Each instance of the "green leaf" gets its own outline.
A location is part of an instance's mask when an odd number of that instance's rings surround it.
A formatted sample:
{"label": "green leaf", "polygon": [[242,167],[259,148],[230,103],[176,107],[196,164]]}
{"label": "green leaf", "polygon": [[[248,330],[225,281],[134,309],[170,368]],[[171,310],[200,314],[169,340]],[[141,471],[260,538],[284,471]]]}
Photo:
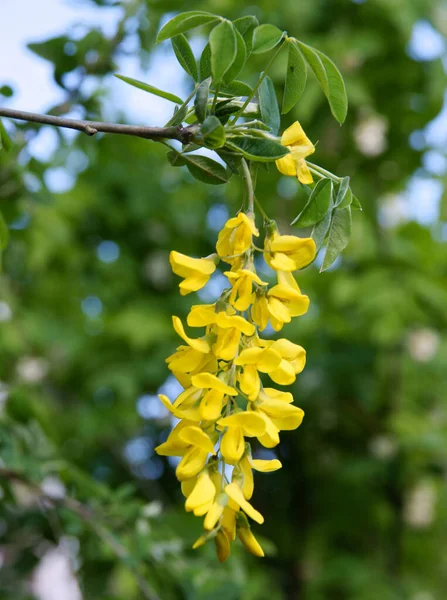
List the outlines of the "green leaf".
{"label": "green leaf", "polygon": [[270,77],[266,76],[262,82],[259,88],[258,94],[261,117],[264,122],[269,128],[274,135],[277,135],[280,125],[280,114],[274,85]]}
{"label": "green leaf", "polygon": [[208,78],[201,83],[198,88],[195,96],[194,103],[195,113],[199,122],[203,122],[207,115],[207,110],[209,93],[209,89],[211,80]]}
{"label": "green leaf", "polygon": [[234,20],[233,24],[242,36],[244,40],[247,49],[247,53],[250,54],[252,49],[253,43],[253,32],[255,28],[259,25],[257,18],[253,16],[245,16]]}
{"label": "green leaf", "polygon": [[337,204],[338,208],[345,208],[351,205],[353,200],[353,197],[352,192],[350,188],[348,188],[344,197],[338,205]]}
{"label": "green leaf", "polygon": [[329,210],[331,203],[333,187],[331,179],[321,179],[315,186],[303,209],[296,218],[292,221],[291,225],[295,225],[298,227],[308,227],[321,221]]}
{"label": "green leaf", "polygon": [[214,84],[220,82],[222,78],[232,65],[235,60],[236,56],[237,47],[235,29],[231,22],[225,20],[215,27],[210,34],[209,42],[211,51],[211,67]]}
{"label": "green leaf", "polygon": [[324,93],[328,99],[332,114],[341,125],[344,121],[347,115],[348,103],[347,96],[344,82],[342,76],[333,62],[325,55],[321,52],[297,40],[298,45],[316,76]]}
{"label": "green leaf", "polygon": [[229,84],[219,90],[219,94],[224,96],[227,95],[231,97],[238,96],[247,96],[253,94],[253,89],[248,85],[244,82],[238,80],[234,80]]}
{"label": "green leaf", "polygon": [[356,210],[363,211],[362,206],[360,202],[356,196],[354,195],[353,195],[351,204],[351,208]]}
{"label": "green leaf", "polygon": [[235,27],[234,30],[236,37],[236,55],[233,63],[223,76],[224,83],[228,84],[233,81],[240,72],[245,64],[247,56],[246,46],[244,40],[242,36]]}
{"label": "green leaf", "polygon": [[11,148],[12,146],[12,142],[0,118],[0,150],[2,149],[8,152]]}
{"label": "green leaf", "polygon": [[350,207],[342,209],[338,208],[334,210],[330,226],[326,252],[324,258],[320,271],[323,272],[329,268],[340,254],[345,248],[349,242],[351,231],[351,211]]}
{"label": "green leaf", "polygon": [[139,81],[135,79],[116,74],[115,77],[137,88],[168,100],[177,104],[182,104],[183,100],[177,96],[168,92],[161,90],[143,82]]}
{"label": "green leaf", "polygon": [[226,137],[225,134],[225,130],[220,120],[215,116],[208,116],[203,122],[201,128],[201,132],[204,140],[205,146],[211,149],[216,149],[220,148],[224,146]]}
{"label": "green leaf", "polygon": [[180,154],[174,150],[168,151],[167,158],[172,166],[186,166],[192,175],[197,179],[203,182],[214,185],[219,185],[227,182],[229,178],[229,175],[224,167],[220,164],[205,156],[189,154]]}
{"label": "green leaf", "polygon": [[258,25],[254,31],[252,53],[255,54],[260,54],[268,51],[272,49],[280,42],[283,37],[285,32],[283,32],[275,26],[270,24]]}
{"label": "green leaf", "polygon": [[209,43],[207,43],[203,50],[200,59],[199,64],[200,82],[212,76],[211,67],[211,49]]}
{"label": "green leaf", "polygon": [[307,69],[305,61],[301,52],[295,40],[288,42],[288,59],[286,79],[284,93],[282,109],[282,114],[288,113],[298,102],[305,88],[307,79]]}
{"label": "green leaf", "polygon": [[348,177],[344,177],[338,186],[337,190],[337,194],[335,200],[334,207],[338,207],[342,202],[346,195],[349,189],[350,183],[350,178]]}
{"label": "green leaf", "polygon": [[8,242],[9,234],[8,228],[0,211],[0,250],[3,250],[6,246]]}
{"label": "green leaf", "polygon": [[183,104],[180,108],[176,106],[174,110],[174,114],[173,115],[166,125],[167,126],[177,125],[181,124],[184,120],[188,112],[188,106]]}
{"label": "green leaf", "polygon": [[246,158],[253,160],[264,162],[270,162],[282,157],[289,152],[288,149],[276,141],[260,137],[243,136],[239,137],[234,137],[226,144],[231,148],[238,151]]}
{"label": "green leaf", "polygon": [[315,243],[317,252],[320,250],[323,244],[330,227],[332,214],[332,210],[330,206],[330,208],[324,217],[320,222],[315,225],[312,231],[311,236]]}
{"label": "green leaf", "polygon": [[172,38],[171,41],[173,49],[178,61],[187,74],[191,76],[196,81],[198,81],[198,70],[196,61],[194,55],[186,37],[182,34],[181,34]]}
{"label": "green leaf", "polygon": [[217,20],[219,17],[205,11],[191,11],[177,15],[162,27],[156,38],[156,42],[158,43],[204,24]]}

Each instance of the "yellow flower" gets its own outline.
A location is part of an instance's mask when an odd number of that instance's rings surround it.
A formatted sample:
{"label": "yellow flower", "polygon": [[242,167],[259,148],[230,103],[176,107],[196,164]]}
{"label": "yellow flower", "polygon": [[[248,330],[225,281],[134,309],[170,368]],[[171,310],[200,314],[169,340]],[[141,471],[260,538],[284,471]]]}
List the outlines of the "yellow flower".
{"label": "yellow flower", "polygon": [[265,250],[264,257],[268,265],[274,270],[279,271],[291,272],[304,267],[314,260],[316,253],[316,246],[313,238],[302,238],[290,235],[280,235],[276,230],[270,235],[265,238],[264,248]]}
{"label": "yellow flower", "polygon": [[217,255],[212,255],[208,258],[193,258],[175,251],[170,252],[170,262],[173,272],[184,279],[179,285],[181,295],[186,295],[194,291],[199,290],[205,286],[216,267],[215,259]]}
{"label": "yellow flower", "polygon": [[237,216],[228,220],[218,236],[218,240],[216,246],[217,253],[221,259],[230,264],[234,264],[237,260],[237,256],[242,254],[251,248],[252,244],[252,236],[259,236],[259,232],[255,226],[253,214],[249,213],[240,212]]}
{"label": "yellow flower", "polygon": [[246,500],[240,487],[234,482],[232,482],[225,487],[225,492],[234,502],[241,509],[252,519],[260,524],[264,523],[264,517]]}
{"label": "yellow flower", "polygon": [[248,500],[252,497],[254,489],[254,480],[252,470],[263,472],[271,472],[279,469],[283,466],[280,461],[276,459],[268,460],[252,459],[250,451],[247,451],[239,463],[239,466],[243,480],[242,483],[242,490],[245,498]]}
{"label": "yellow flower", "polygon": [[276,383],[283,385],[291,385],[296,380],[296,375],[302,372],[305,366],[306,360],[306,352],[303,347],[293,343],[284,338],[274,341],[268,340],[262,340],[261,343],[268,348],[278,353],[281,357],[281,361],[277,369],[269,371],[270,378]]}
{"label": "yellow flower", "polygon": [[298,407],[294,406],[289,403],[288,397],[284,397],[282,393],[267,387],[260,395],[259,400],[252,409],[264,420],[265,426],[265,433],[257,438],[264,447],[270,448],[275,447],[279,442],[279,432],[282,430],[293,430],[299,427],[304,417],[304,411]]}
{"label": "yellow flower", "polygon": [[188,496],[185,503],[185,510],[190,513],[192,510],[195,516],[202,516],[206,514],[213,504],[216,493],[216,489],[212,480],[207,471],[203,471],[198,477],[191,492]]}
{"label": "yellow flower", "polygon": [[221,453],[227,463],[233,464],[237,463],[242,456],[245,450],[245,442],[244,437],[257,437],[262,436],[265,430],[265,424],[262,417],[254,412],[240,411],[218,420],[217,424],[221,430],[227,428],[222,438],[220,447]]}
{"label": "yellow flower", "polygon": [[278,369],[282,360],[281,355],[274,350],[268,348],[252,347],[243,350],[233,362],[236,366],[243,365],[244,368],[238,376],[238,379],[242,392],[246,394],[249,400],[255,400],[259,394],[261,382],[258,372],[269,373]]}
{"label": "yellow flower", "polygon": [[255,326],[242,317],[237,315],[231,316],[224,312],[220,312],[216,314],[216,326],[214,330],[217,336],[216,342],[212,346],[213,352],[217,358],[227,361],[231,360],[236,356],[240,344],[241,334],[248,336],[254,335],[255,330]]}
{"label": "yellow flower", "polygon": [[309,300],[308,296],[302,294],[297,285],[295,289],[290,286],[280,283],[268,290],[267,299],[267,306],[270,317],[270,323],[275,331],[279,331],[285,323],[289,323],[293,317],[300,316],[307,312],[309,305]]}
{"label": "yellow flower", "polygon": [[241,311],[246,311],[253,302],[253,283],[264,286],[269,284],[261,280],[255,272],[247,269],[242,269],[237,271],[228,271],[224,273],[230,281],[232,287],[232,291],[229,300],[236,310]]}
{"label": "yellow flower", "polygon": [[219,562],[224,562],[229,556],[231,551],[230,546],[230,541],[226,535],[225,530],[221,529],[217,533],[216,537],[214,539],[216,548],[216,552]]}
{"label": "yellow flower", "polygon": [[250,313],[253,321],[258,327],[261,332],[267,327],[269,319],[268,304],[266,296],[266,292],[263,290],[257,290],[253,302]]}
{"label": "yellow flower", "polygon": [[172,319],[173,325],[176,332],[190,347],[196,350],[201,353],[206,354],[210,351],[210,346],[207,340],[203,339],[197,339],[189,338],[185,333],[183,325],[181,321],[177,316],[173,316]]}
{"label": "yellow flower", "polygon": [[256,539],[252,532],[248,521],[244,515],[240,513],[237,520],[237,532],[240,540],[247,550],[254,555],[258,557],[264,557],[264,552],[258,541]]}
{"label": "yellow flower", "polygon": [[315,152],[315,147],[306,135],[299,122],[297,121],[284,131],[281,138],[281,144],[289,149],[290,153],[281,158],[276,161],[276,165],[278,169],[283,175],[290,176],[296,176],[301,183],[305,184],[309,184],[314,181],[306,163],[305,158]]}
{"label": "yellow flower", "polygon": [[224,383],[221,379],[210,373],[201,373],[192,376],[191,381],[194,387],[207,391],[201,400],[200,405],[200,414],[203,420],[214,420],[220,417],[224,399],[225,396],[237,396],[238,393],[236,389]]}
{"label": "yellow flower", "polygon": [[198,474],[204,467],[207,461],[208,455],[209,453],[201,448],[191,446],[186,452],[176,469],[176,476],[179,481],[190,479]]}

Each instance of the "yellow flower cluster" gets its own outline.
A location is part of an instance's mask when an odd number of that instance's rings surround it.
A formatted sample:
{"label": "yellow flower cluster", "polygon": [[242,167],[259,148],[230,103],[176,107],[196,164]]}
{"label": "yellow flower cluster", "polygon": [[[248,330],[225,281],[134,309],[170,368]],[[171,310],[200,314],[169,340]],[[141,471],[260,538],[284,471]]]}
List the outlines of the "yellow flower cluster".
{"label": "yellow flower cluster", "polygon": [[[305,349],[283,337],[275,341],[262,339],[259,334],[269,323],[277,332],[295,316],[303,315],[308,310],[309,298],[301,293],[292,272],[309,264],[315,258],[315,245],[312,239],[279,234],[274,221],[267,225],[263,254],[267,263],[277,273],[277,284],[270,288],[255,272],[253,238],[259,235],[252,213],[241,212],[228,220],[218,237],[215,254],[201,259],[196,259],[171,251],[170,260],[173,271],[183,278],[179,288],[182,295],[201,289],[207,282],[220,260],[232,266],[225,274],[231,284],[216,303],[192,306],[186,322],[190,328],[205,328],[205,336],[194,338],[188,336],[180,319],[173,316],[173,327],[184,343],[167,359],[168,367],[185,389],[172,403],[164,394],[159,397],[170,412],[180,420],[164,443],[155,448],[159,455],[182,457],[175,471],[185,497],[185,509],[204,519],[204,534],[193,544],[195,549],[213,538],[219,560],[223,561],[230,555],[230,545],[237,535],[245,547],[256,556],[264,556],[263,550],[252,533],[247,517],[262,525],[264,518],[250,503],[254,488],[253,470],[267,472],[282,468],[279,460],[261,460],[252,457],[250,440],[256,438],[263,447],[272,448],[279,444],[279,431],[296,429],[302,422],[304,412],[294,405],[291,393],[264,386],[260,374],[267,374],[275,384],[291,385],[305,366]],[[233,467],[232,476],[228,475],[227,465]]]}

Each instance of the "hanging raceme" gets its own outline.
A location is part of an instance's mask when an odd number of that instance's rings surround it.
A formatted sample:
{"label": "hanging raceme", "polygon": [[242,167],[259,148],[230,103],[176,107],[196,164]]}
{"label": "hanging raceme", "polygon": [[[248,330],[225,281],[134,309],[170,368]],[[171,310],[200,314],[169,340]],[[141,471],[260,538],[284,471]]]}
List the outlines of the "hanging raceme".
{"label": "hanging raceme", "polygon": [[[261,332],[270,323],[277,332],[294,317],[305,314],[310,301],[300,290],[292,272],[307,265],[315,258],[316,248],[313,239],[280,234],[274,221],[266,222],[264,249],[258,249],[253,240],[260,235],[251,204],[247,211],[242,211],[227,221],[218,236],[215,255],[201,259],[194,259],[172,251],[170,259],[174,272],[184,278],[179,285],[182,296],[198,290],[206,284],[218,261],[231,266],[225,272],[229,285],[214,304],[193,305],[187,317],[187,325],[192,328],[204,328],[205,334],[199,337],[188,337],[178,316],[173,317],[174,329],[186,345],[180,345],[174,354],[167,359],[168,367],[185,389],[172,403],[166,396],[160,396],[161,401],[179,421],[165,442],[156,448],[157,454],[182,458],[175,471],[185,497],[185,509],[204,519],[204,533],[194,544],[195,549],[213,538],[220,562],[229,557],[231,544],[237,535],[246,548],[257,556],[264,556],[263,551],[251,530],[249,519],[261,525],[265,519],[250,502],[254,489],[253,470],[267,472],[282,468],[279,460],[258,460],[252,454],[253,441],[266,448],[273,448],[280,442],[279,431],[296,429],[301,423],[305,413],[293,404],[292,394],[264,385],[261,375],[266,374],[274,384],[291,385],[305,366],[305,349],[283,337],[274,341],[261,338]],[[276,274],[277,284],[271,286],[256,273],[254,256],[260,252]]]}

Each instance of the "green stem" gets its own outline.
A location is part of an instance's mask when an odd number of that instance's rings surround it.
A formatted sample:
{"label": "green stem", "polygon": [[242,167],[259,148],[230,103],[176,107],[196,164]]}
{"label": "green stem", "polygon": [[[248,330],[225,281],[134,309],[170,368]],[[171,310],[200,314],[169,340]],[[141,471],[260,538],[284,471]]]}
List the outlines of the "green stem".
{"label": "green stem", "polygon": [[321,167],[310,162],[306,161],[306,163],[311,171],[315,174],[332,179],[334,181],[339,182],[343,179],[338,177]]}
{"label": "green stem", "polygon": [[259,202],[255,194],[254,199],[254,200],[258,208],[266,223],[270,222],[271,220],[266,213],[262,206]]}
{"label": "green stem", "polygon": [[254,214],[254,194],[253,183],[250,171],[246,161],[243,157],[241,161],[242,169],[242,177],[244,181],[246,186],[248,205],[248,210]]}
{"label": "green stem", "polygon": [[219,82],[216,86],[216,87],[212,104],[211,109],[211,113],[214,114],[214,111],[217,103],[218,95],[220,87],[220,83]]}
{"label": "green stem", "polygon": [[[192,91],[182,104],[180,105],[179,110],[180,110],[190,102],[190,101],[194,96],[195,95],[198,88],[198,84],[196,84],[193,89]],[[170,125],[172,120],[174,119],[175,115],[174,114],[168,122],[167,122],[166,126],[168,126]]]}
{"label": "green stem", "polygon": [[253,89],[251,94],[249,95],[244,103],[237,113],[234,115],[233,120],[228,125],[234,125],[239,118],[243,113],[245,109],[248,105],[257,91],[264,79],[267,74],[267,72],[282,49],[284,45],[285,40],[283,39],[279,44],[278,48],[271,58],[262,74],[261,75],[257,83]]}

